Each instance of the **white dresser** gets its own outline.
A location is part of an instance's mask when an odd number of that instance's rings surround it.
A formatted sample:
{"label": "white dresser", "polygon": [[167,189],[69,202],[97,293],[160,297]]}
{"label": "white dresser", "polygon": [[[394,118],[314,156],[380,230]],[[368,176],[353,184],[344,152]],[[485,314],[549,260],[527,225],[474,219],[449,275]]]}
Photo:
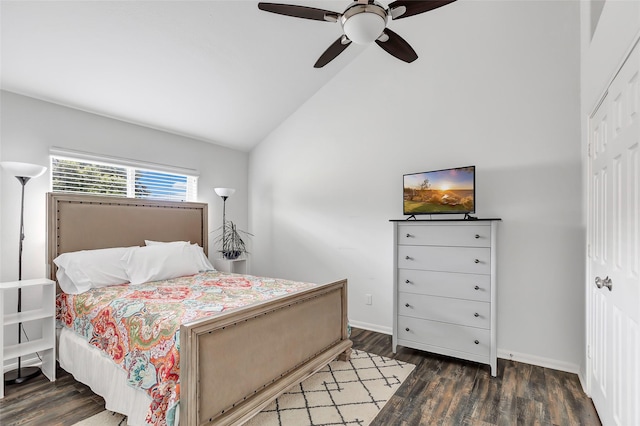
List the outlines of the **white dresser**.
{"label": "white dresser", "polygon": [[497,373],[496,324],[496,236],[498,219],[477,219],[473,220],[394,220],[394,270],[393,353],[399,345],[469,360],[490,365],[492,377]]}

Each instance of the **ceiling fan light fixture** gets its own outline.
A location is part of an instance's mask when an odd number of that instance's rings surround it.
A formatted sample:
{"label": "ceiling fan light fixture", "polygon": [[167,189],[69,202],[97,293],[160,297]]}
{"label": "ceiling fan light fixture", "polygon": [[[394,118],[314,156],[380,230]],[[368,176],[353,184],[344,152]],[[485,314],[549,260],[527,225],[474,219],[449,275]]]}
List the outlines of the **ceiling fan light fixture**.
{"label": "ceiling fan light fixture", "polygon": [[307,6],[273,3],[258,3],[259,9],[269,12],[299,18],[333,22],[340,21],[343,33],[339,38],[330,45],[314,64],[314,68],[322,68],[334,59],[352,43],[361,44],[370,44],[374,42],[389,54],[402,61],[410,63],[418,59],[418,55],[407,41],[386,26],[389,21],[421,14],[446,5],[457,0],[394,0],[388,4],[388,8],[375,0],[355,0],[349,5],[342,14],[327,10]]}
{"label": "ceiling fan light fixture", "polygon": [[352,42],[359,44],[367,44],[371,43],[380,37],[386,27],[387,19],[386,11],[380,6],[376,4],[363,4],[357,3],[348,8],[342,16],[341,21],[344,33]]}

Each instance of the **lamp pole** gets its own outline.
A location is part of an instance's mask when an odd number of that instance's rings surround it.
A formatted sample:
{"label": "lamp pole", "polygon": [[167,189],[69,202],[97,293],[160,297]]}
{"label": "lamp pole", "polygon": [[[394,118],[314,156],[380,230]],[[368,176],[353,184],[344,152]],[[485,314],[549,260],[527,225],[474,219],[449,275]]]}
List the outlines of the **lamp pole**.
{"label": "lamp pole", "polygon": [[[24,197],[26,184],[30,179],[29,177],[17,176],[16,177],[21,184],[21,201],[20,224],[19,249],[18,272],[18,280],[22,281],[22,260],[24,233]],[[17,375],[14,380],[12,377],[4,381],[11,383],[20,383],[38,375],[40,371],[38,370],[23,377],[22,374],[21,361],[21,357],[18,357],[17,362]],[[17,311],[18,313],[22,312],[21,304],[22,298],[22,288],[18,287],[18,298]],[[22,322],[18,322],[18,344],[21,344],[22,328]]]}
{"label": "lamp pole", "polygon": [[[38,367],[30,367],[22,368],[21,363],[21,357],[17,357],[17,369],[5,374],[5,384],[19,384],[31,379],[39,375],[41,371]],[[18,274],[18,280],[22,281],[22,260],[24,233],[24,197],[26,184],[30,179],[30,177],[20,176],[15,176],[22,185],[21,192],[20,230],[19,243]],[[17,311],[18,313],[22,312],[22,288],[18,287],[18,296]],[[23,322],[18,322],[18,344],[22,344]]]}
{"label": "lamp pole", "polygon": [[226,202],[227,198],[235,193],[235,189],[231,188],[214,188],[215,193],[222,198],[223,202],[223,215],[222,238],[222,255],[224,260],[226,258],[225,254],[226,244]]}
{"label": "lamp pole", "polygon": [[[21,202],[20,225],[19,250],[18,276],[18,280],[22,280],[22,259],[23,245],[23,241],[25,237],[24,232],[24,201],[25,187],[26,183],[30,180],[30,177],[16,176],[16,177],[22,186],[21,191]],[[19,297],[18,306],[18,312],[21,312],[21,303]],[[20,293],[21,288],[19,288]]]}
{"label": "lamp pole", "polygon": [[[24,213],[25,187],[31,178],[39,177],[46,171],[46,167],[38,165],[18,162],[0,162],[1,167],[14,175],[21,185],[21,199],[18,260],[18,280],[22,282],[22,263],[24,232]],[[21,357],[17,357],[17,369],[6,373],[4,379],[4,384],[19,384],[39,375],[42,371],[37,367],[28,367],[22,368],[21,361]],[[22,289],[19,285],[18,292],[17,311],[19,315],[22,311]],[[18,344],[22,344],[23,325],[23,321],[18,321]]]}
{"label": "lamp pole", "polygon": [[223,216],[222,237],[222,252],[223,258],[226,258],[225,254],[226,242],[226,200],[229,196],[222,196],[223,202]]}

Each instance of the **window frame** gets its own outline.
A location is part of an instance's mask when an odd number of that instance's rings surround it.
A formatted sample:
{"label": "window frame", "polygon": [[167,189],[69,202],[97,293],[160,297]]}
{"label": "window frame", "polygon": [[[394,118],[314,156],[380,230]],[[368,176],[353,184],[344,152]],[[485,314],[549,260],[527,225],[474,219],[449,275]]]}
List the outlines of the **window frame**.
{"label": "window frame", "polygon": [[[143,162],[122,158],[102,156],[83,152],[73,151],[56,148],[50,148],[50,191],[58,193],[78,193],[142,199],[193,202],[197,201],[198,185],[198,174],[196,170],[160,164]],[[126,176],[125,191],[121,194],[110,194],[97,191],[76,191],[54,190],[54,177],[59,169],[53,165],[55,160],[63,160],[109,168],[110,167],[124,169]],[[146,173],[161,175],[157,187],[151,189],[152,194],[148,196],[141,196],[136,190],[136,184],[139,183],[139,178]],[[184,192],[175,193],[168,184],[176,178],[184,181]]]}

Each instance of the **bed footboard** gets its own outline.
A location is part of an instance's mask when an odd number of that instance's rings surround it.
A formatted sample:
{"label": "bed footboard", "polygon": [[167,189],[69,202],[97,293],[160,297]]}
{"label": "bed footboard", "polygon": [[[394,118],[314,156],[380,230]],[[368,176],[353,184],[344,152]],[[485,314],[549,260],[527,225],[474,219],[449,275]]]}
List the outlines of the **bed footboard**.
{"label": "bed footboard", "polygon": [[337,357],[348,360],[352,344],[347,335],[347,281],[343,280],[317,287],[236,311],[182,325],[180,332],[180,424],[189,426],[205,424],[230,425],[244,422],[261,410],[290,387],[304,380]]}

